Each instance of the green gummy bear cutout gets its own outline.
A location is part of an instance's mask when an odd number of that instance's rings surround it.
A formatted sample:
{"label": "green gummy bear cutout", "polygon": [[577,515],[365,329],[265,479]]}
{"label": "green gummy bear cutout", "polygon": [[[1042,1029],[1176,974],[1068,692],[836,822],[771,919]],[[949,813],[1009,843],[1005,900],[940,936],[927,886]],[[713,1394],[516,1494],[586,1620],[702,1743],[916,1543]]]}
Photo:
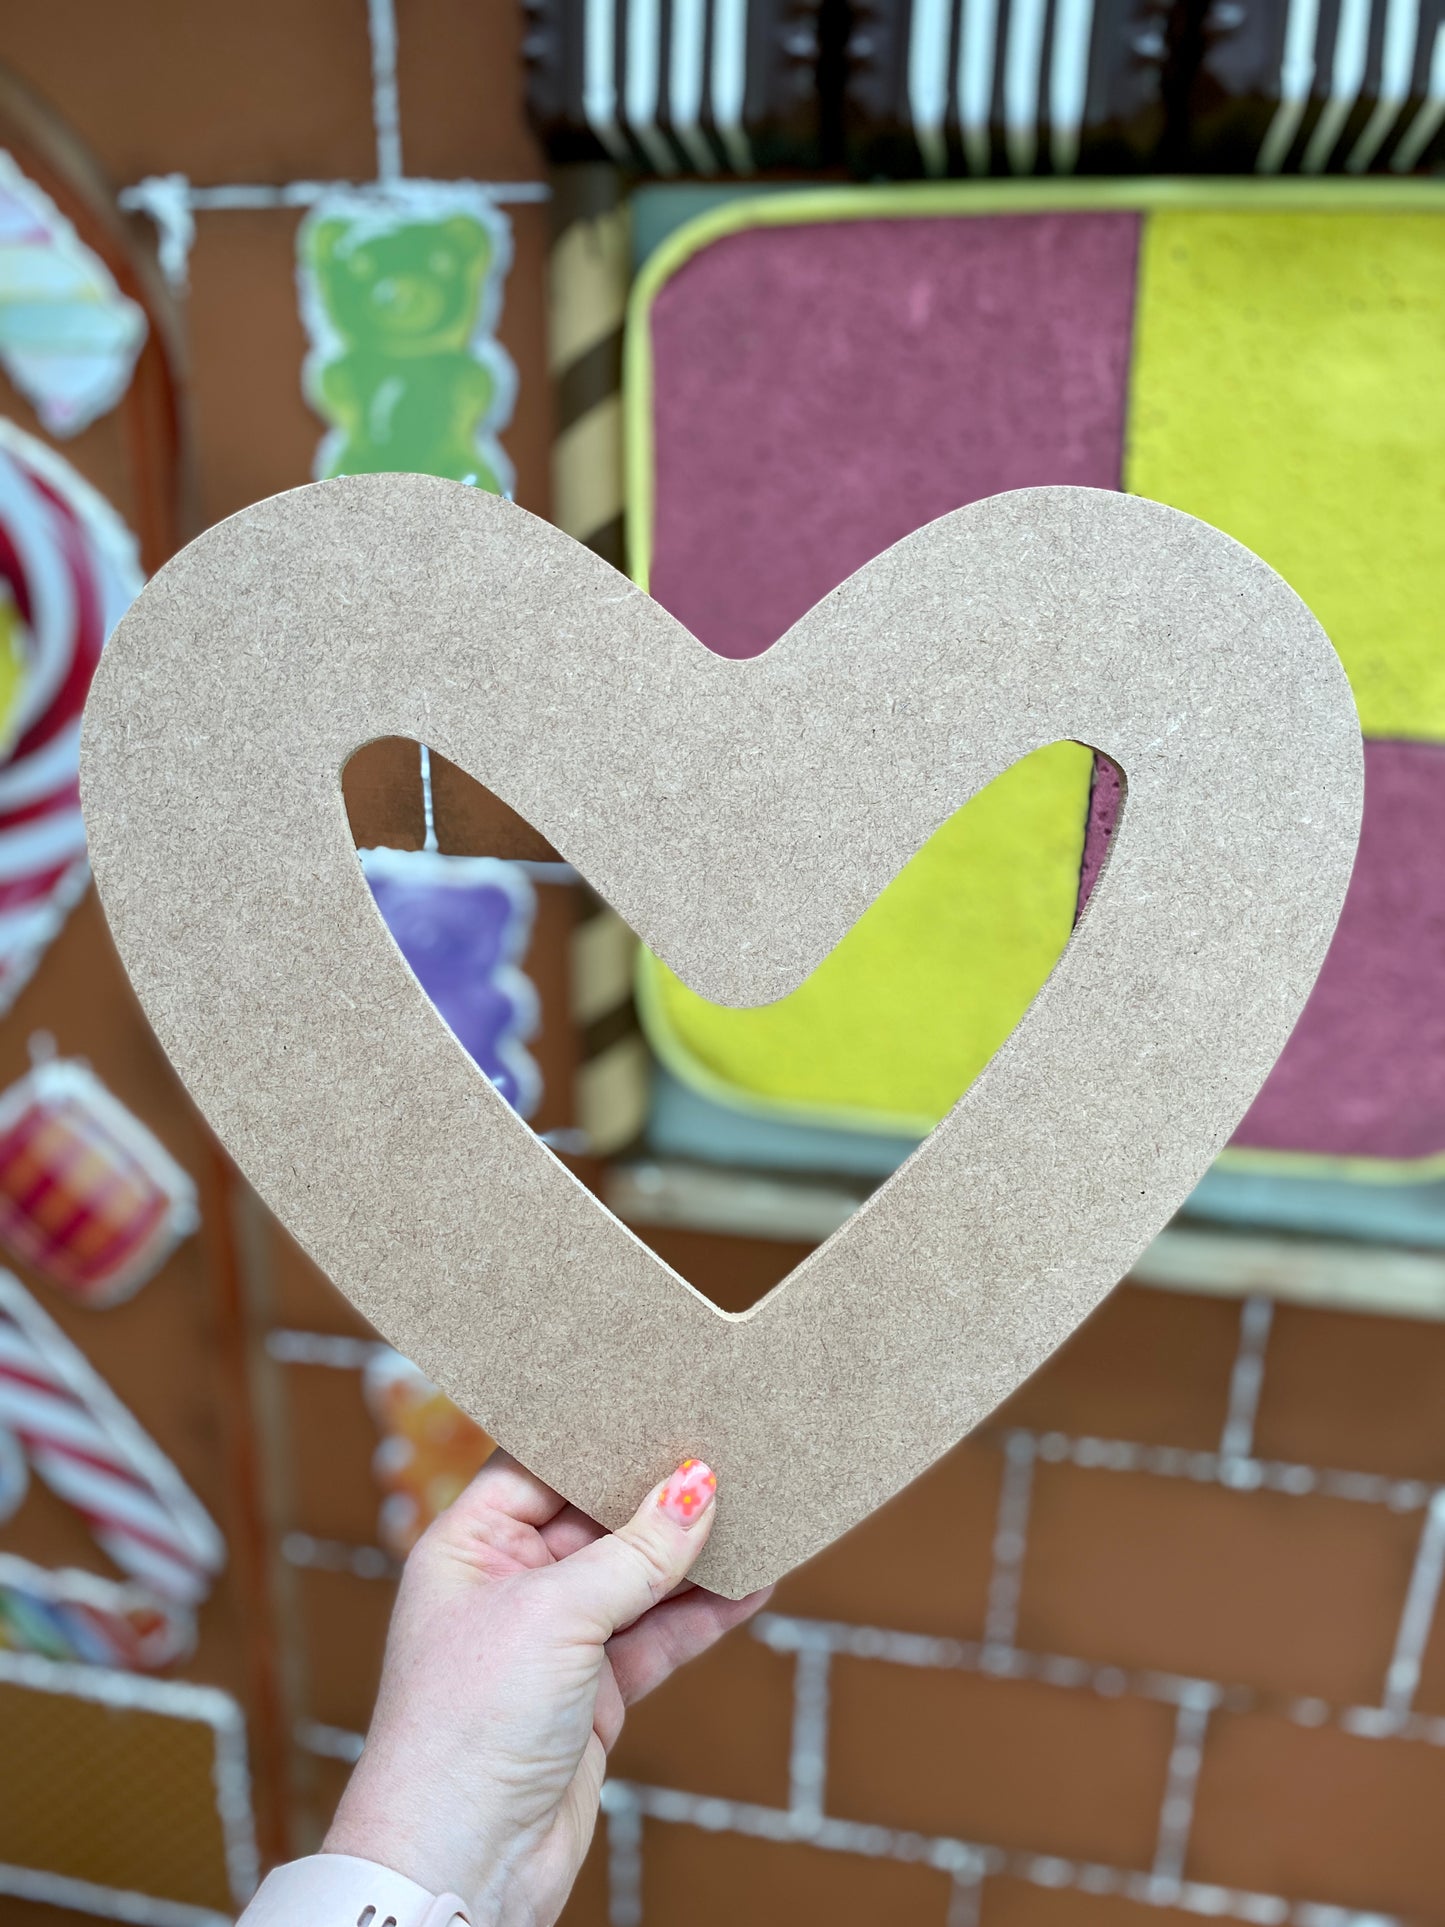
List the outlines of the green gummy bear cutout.
{"label": "green gummy bear cutout", "polygon": [[317,478],[373,472],[419,472],[446,477],[505,494],[502,458],[486,432],[496,419],[510,365],[494,343],[479,339],[502,262],[495,237],[478,216],[458,212],[442,219],[398,218],[381,227],[374,216],[325,215],[309,224],[301,240],[301,263],[315,306],[316,354],[308,369],[309,400],[333,428],[322,449]]}

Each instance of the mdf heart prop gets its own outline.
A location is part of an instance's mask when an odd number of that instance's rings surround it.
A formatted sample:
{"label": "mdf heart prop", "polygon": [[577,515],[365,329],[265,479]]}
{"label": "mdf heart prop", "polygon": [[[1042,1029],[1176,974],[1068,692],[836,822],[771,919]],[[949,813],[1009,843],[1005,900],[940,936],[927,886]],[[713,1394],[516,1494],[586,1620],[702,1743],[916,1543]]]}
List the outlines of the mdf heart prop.
{"label": "mdf heart prop", "polygon": [[[378,475],[322,484],[263,502],[204,534],[152,580],[107,647],[84,720],[83,794],[93,865],[115,941],[157,1034],[198,1103],[262,1198],[362,1313],[522,1461],[597,1519],[616,1525],[682,1454],[704,1455],[720,1472],[720,1517],[697,1577],[732,1596],[774,1579],[859,1521],[987,1416],[1100,1301],[1186,1196],[1255,1095],[1299,1015],[1336,922],[1357,842],[1363,757],[1350,692],[1328,640],[1303,604],[1261,561],[1209,526],[1138,498],[1062,487],[998,496],[940,519],[869,563],[756,660],[720,659],[609,566],[548,525],[485,493],[429,478]],[[505,1106],[434,1012],[375,912],[350,838],[340,773],[357,746],[391,734],[426,741],[529,819],[687,983],[712,1000],[755,1005],[794,990],[943,820],[1016,760],[1061,737],[1096,746],[1124,768],[1128,799],[1112,857],[1067,951],[1017,1030],[935,1133],[841,1230],[748,1313],[721,1313],[615,1220]]]}

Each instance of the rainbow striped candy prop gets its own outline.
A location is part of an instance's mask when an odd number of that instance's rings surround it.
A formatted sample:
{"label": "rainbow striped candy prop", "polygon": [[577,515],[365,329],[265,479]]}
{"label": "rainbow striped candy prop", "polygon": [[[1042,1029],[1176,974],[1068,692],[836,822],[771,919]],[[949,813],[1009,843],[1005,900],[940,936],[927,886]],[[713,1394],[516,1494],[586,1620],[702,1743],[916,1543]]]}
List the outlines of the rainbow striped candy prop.
{"label": "rainbow striped candy prop", "polygon": [[194,1618],[188,1609],[160,1599],[142,1586],[114,1581],[75,1569],[47,1570],[15,1555],[0,1553],[0,1649],[35,1654],[45,1658],[144,1672],[158,1670],[185,1656],[194,1645]]}

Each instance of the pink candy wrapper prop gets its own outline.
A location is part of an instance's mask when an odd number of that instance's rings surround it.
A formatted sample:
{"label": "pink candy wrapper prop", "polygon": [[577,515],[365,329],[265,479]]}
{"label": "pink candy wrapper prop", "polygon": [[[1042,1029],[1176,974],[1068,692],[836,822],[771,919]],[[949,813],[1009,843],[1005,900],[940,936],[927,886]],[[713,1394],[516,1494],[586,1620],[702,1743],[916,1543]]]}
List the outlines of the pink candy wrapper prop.
{"label": "pink candy wrapper prop", "polygon": [[72,1299],[91,1307],[110,1306],[135,1294],[198,1223],[195,1185],[151,1133],[113,1097],[83,1062],[45,1061],[0,1096],[0,1243]]}

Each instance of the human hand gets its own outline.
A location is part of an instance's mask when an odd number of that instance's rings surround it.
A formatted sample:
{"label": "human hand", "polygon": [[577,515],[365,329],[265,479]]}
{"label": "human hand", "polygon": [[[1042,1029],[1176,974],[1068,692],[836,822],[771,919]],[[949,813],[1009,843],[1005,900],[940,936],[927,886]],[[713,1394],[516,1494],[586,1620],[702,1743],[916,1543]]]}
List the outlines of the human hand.
{"label": "human hand", "polygon": [[715,1482],[708,1468],[691,1459],[649,1495],[627,1526],[610,1535],[499,1451],[451,1508],[431,1526],[408,1559],[393,1616],[378,1698],[367,1741],[322,1849],[388,1866],[433,1892],[451,1891],[469,1902],[475,1927],[551,1927],[567,1898],[594,1831],[608,1753],[621,1731],[625,1708],[762,1606],[766,1592],[733,1602],[681,1584],[712,1530]]}

